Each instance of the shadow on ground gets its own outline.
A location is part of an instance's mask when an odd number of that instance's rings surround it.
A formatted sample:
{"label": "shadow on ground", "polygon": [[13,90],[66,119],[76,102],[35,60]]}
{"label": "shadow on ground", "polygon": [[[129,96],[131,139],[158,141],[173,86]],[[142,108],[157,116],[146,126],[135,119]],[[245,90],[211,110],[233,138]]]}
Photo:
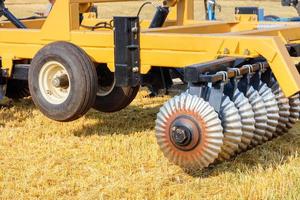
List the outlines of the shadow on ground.
{"label": "shadow on ground", "polygon": [[[225,173],[244,173],[255,172],[258,168],[262,168],[264,170],[271,168],[275,169],[284,165],[292,160],[291,158],[297,157],[297,154],[300,150],[300,137],[297,133],[300,128],[300,124],[296,124],[294,128],[288,134],[270,141],[263,145],[259,146],[254,149],[244,153],[229,161],[213,165],[206,169],[193,171],[185,170],[190,176],[204,178],[218,176]],[[154,130],[156,115],[159,111],[160,105],[153,107],[147,107],[131,105],[127,108],[117,113],[108,114],[100,113],[94,110],[90,111],[85,117],[87,121],[92,119],[93,123],[86,125],[80,129],[75,131],[73,134],[78,137],[86,137],[94,135],[102,136],[115,134],[130,135],[134,134],[137,132],[153,132]],[[32,112],[35,107],[31,99],[25,99],[18,102],[14,102],[12,108],[3,108],[9,111],[12,109],[28,112]],[[13,117],[13,112],[3,112],[1,118],[6,119]]]}
{"label": "shadow on ground", "polygon": [[89,120],[91,119],[97,122],[90,126],[86,126],[82,129],[75,132],[74,131],[74,135],[80,137],[84,136],[99,135],[99,136],[115,134],[129,135],[138,132],[151,131],[154,129],[155,123],[156,115],[159,111],[160,106],[148,108],[143,108],[139,106],[130,106],[125,109],[116,113],[107,114],[105,113],[100,113],[94,110],[88,113],[85,117]]}
{"label": "shadow on ground", "polygon": [[[27,99],[17,100],[7,100],[3,102],[0,103],[0,125],[1,127],[5,127],[7,121],[13,120],[17,120],[20,122],[25,120],[28,118],[32,117],[33,115],[32,111],[34,110],[35,106],[31,99],[29,98],[25,98]],[[24,114],[19,114],[21,113],[26,113]]]}

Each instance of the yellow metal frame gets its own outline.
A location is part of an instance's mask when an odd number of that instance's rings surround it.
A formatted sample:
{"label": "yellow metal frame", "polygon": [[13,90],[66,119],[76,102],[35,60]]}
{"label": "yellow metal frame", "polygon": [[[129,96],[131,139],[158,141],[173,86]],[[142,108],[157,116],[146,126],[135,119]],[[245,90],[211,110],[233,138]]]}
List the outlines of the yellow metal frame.
{"label": "yellow metal frame", "polygon": [[[300,77],[294,63],[300,59],[290,57],[286,47],[287,44],[296,44],[300,43],[300,24],[294,23],[291,26],[284,23],[276,23],[276,26],[283,25],[279,28],[257,30],[261,24],[252,16],[237,16],[237,21],[231,22],[199,22],[194,20],[194,4],[193,0],[166,0],[164,4],[174,7],[168,20],[163,28],[151,29],[146,29],[150,22],[143,22],[140,42],[141,64],[141,73],[145,74],[154,66],[182,68],[192,64],[206,62],[225,56],[243,58],[253,58],[261,56],[265,58],[269,63],[276,77],[286,96],[290,96],[300,91]],[[2,22],[0,25],[0,55],[3,67],[11,74],[13,67],[13,60],[22,59],[32,59],[39,50],[47,44],[56,41],[67,41],[75,44],[84,49],[94,62],[101,63],[107,63],[110,69],[114,72],[114,48],[113,31],[109,30],[101,30],[93,31],[82,28],[79,23],[79,13],[86,13],[91,3],[112,2],[117,2],[117,0],[62,0],[57,1],[47,19],[31,20],[23,21],[30,28],[25,30],[15,29],[9,22]],[[104,19],[97,19],[92,15],[87,15],[82,24],[89,25],[94,24]]]}

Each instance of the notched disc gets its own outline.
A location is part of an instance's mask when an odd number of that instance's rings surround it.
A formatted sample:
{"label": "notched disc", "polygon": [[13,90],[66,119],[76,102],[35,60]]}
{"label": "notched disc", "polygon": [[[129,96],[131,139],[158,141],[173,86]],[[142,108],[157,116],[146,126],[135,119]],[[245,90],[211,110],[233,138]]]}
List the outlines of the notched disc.
{"label": "notched disc", "polygon": [[251,144],[251,140],[252,140],[254,136],[255,126],[254,112],[253,112],[251,104],[250,104],[248,99],[245,97],[243,93],[238,90],[236,90],[234,94],[232,99],[237,109],[241,118],[242,128],[242,134],[241,141],[239,144],[239,152],[247,150],[249,145]]}
{"label": "notched disc", "polygon": [[264,141],[267,141],[272,139],[278,125],[279,117],[279,110],[278,103],[277,103],[275,95],[272,92],[271,88],[270,88],[265,84],[261,82],[260,83],[258,93],[262,98],[264,102],[265,107],[267,112],[267,119],[268,117],[267,124],[266,133],[264,139]]}
{"label": "notched disc", "polygon": [[288,132],[288,128],[287,125],[289,122],[290,110],[289,99],[285,97],[285,96],[282,90],[277,82],[275,83],[274,83],[272,87],[271,86],[272,91],[275,96],[279,110],[279,115],[278,124],[276,128],[276,132],[274,133],[274,137],[277,137],[284,134],[284,133]]}
{"label": "notched disc", "polygon": [[267,120],[268,120],[267,116],[267,112],[265,107],[264,102],[262,98],[259,94],[257,90],[256,90],[252,87],[250,87],[247,92],[246,95],[246,96],[249,100],[250,105],[251,104],[254,114],[255,122],[255,127],[254,136],[251,142],[252,145],[250,146],[256,146],[263,143],[263,139],[265,136],[266,131],[267,127]]}
{"label": "notched disc", "polygon": [[294,96],[289,98],[290,111],[289,122],[288,121],[287,126],[289,129],[292,128],[295,123],[299,120],[300,108],[300,95],[298,94],[294,95]]}
{"label": "notched disc", "polygon": [[219,156],[219,160],[227,160],[234,156],[239,148],[239,144],[241,143],[242,133],[242,127],[241,118],[238,110],[235,106],[233,102],[227,96],[223,96],[221,106],[220,113],[220,117],[222,121],[223,130],[224,136],[222,150]]}
{"label": "notched disc", "polygon": [[201,98],[184,93],[173,98],[164,104],[157,116],[156,125],[156,135],[158,144],[166,157],[172,162],[182,167],[192,169],[201,169],[208,166],[215,161],[221,151],[221,147],[223,144],[223,129],[218,115],[212,106]]}

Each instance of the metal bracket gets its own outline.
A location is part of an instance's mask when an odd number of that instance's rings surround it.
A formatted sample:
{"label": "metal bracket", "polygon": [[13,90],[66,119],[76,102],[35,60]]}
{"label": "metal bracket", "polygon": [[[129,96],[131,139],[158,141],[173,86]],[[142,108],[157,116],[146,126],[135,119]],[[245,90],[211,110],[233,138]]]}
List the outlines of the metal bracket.
{"label": "metal bracket", "polygon": [[261,78],[262,82],[266,83],[268,87],[272,87],[272,84],[273,86],[275,80],[274,78],[274,74],[273,74],[271,69],[270,68],[266,68],[264,64],[262,63],[261,62],[262,67],[262,71]]}
{"label": "metal bracket", "polygon": [[212,107],[214,107],[215,111],[219,113],[221,108],[221,104],[224,92],[225,84],[228,83],[228,76],[227,72],[223,71],[216,73],[217,76],[221,75],[222,76],[222,80],[217,82],[208,82],[208,83],[204,85],[190,84],[188,91],[189,94],[196,95],[203,98],[205,101],[209,102]]}
{"label": "metal bracket", "polygon": [[[264,79],[268,82],[270,82],[274,79],[270,71],[269,66],[266,62],[257,63],[250,65],[245,65],[238,68],[227,68],[226,71],[218,71],[214,73],[212,71],[220,68],[216,66],[212,69],[207,66],[201,65],[197,66],[195,65],[186,71],[189,74],[184,76],[187,76],[191,75],[190,78],[188,93],[194,95],[196,95],[202,98],[213,106],[218,113],[220,110],[223,96],[225,95],[232,99],[235,92],[238,89],[245,94],[248,90],[251,85],[257,90],[262,77]],[[192,72],[195,72],[194,76]]]}
{"label": "metal bracket", "polygon": [[219,71],[225,71],[230,67],[232,67],[234,62],[235,62],[236,58],[228,57],[224,58],[222,58],[217,60],[205,63],[192,65],[191,66],[187,66],[184,71],[184,78],[186,82],[196,83],[203,82],[209,82],[214,80],[209,80],[210,76],[205,76],[205,75],[217,73]]}
{"label": "metal bracket", "polygon": [[241,76],[240,81],[238,83],[238,88],[242,93],[246,94],[246,93],[248,90],[251,84],[251,79],[254,73],[253,70],[253,66],[251,65],[247,65],[243,66],[247,71],[247,73]]}
{"label": "metal bracket", "polygon": [[7,71],[2,69],[0,69],[0,100],[1,100],[5,97],[6,93],[7,85]]}
{"label": "metal bracket", "polygon": [[114,32],[115,54],[115,70],[116,86],[122,87],[131,86],[138,86],[140,83],[140,32],[139,17],[114,17],[114,24],[115,28]]}
{"label": "metal bracket", "polygon": [[30,65],[28,64],[15,64],[13,68],[12,77],[10,78],[20,80],[26,80],[24,81],[28,80],[28,74]]}
{"label": "metal bracket", "polygon": [[235,76],[231,78],[230,79],[229,83],[225,85],[224,94],[228,96],[231,100],[233,97],[235,92],[238,88],[238,84],[241,78],[242,78],[241,73],[239,68],[231,68],[230,70],[229,68],[229,73],[230,71],[234,72]]}

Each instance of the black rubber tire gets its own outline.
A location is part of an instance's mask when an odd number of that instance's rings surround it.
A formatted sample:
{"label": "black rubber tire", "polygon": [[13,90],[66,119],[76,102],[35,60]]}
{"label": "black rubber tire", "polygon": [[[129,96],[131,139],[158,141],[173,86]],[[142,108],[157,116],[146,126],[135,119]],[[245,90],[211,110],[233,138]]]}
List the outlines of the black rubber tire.
{"label": "black rubber tire", "polygon": [[[101,112],[110,113],[116,112],[121,110],[127,107],[135,98],[139,90],[140,86],[132,87],[117,87],[115,86],[107,95],[103,96],[101,96],[97,94],[95,102],[93,106],[94,109]],[[98,81],[98,88],[100,88],[103,83],[103,79],[108,79],[111,81],[115,80],[114,79],[114,73],[110,72],[106,66],[105,65],[101,65],[97,67]]]}
{"label": "black rubber tire", "polygon": [[[98,85],[97,82],[97,76],[95,66],[87,54],[80,48],[68,42],[55,42],[46,46],[39,51],[33,59],[29,71],[29,86],[31,95],[34,102],[44,115],[54,120],[64,122],[72,121],[77,119],[84,115],[92,106],[95,100]],[[52,104],[44,98],[39,85],[39,74],[44,64],[51,61],[56,61],[63,65],[69,75],[70,89],[69,95],[64,102],[57,104]]]}
{"label": "black rubber tire", "polygon": [[278,21],[280,18],[278,16],[272,15],[266,15],[268,16],[264,16],[264,21]]}
{"label": "black rubber tire", "polygon": [[30,95],[30,93],[28,85],[28,81],[20,80],[8,80],[7,85],[6,96],[9,98],[16,100],[31,96]]}

